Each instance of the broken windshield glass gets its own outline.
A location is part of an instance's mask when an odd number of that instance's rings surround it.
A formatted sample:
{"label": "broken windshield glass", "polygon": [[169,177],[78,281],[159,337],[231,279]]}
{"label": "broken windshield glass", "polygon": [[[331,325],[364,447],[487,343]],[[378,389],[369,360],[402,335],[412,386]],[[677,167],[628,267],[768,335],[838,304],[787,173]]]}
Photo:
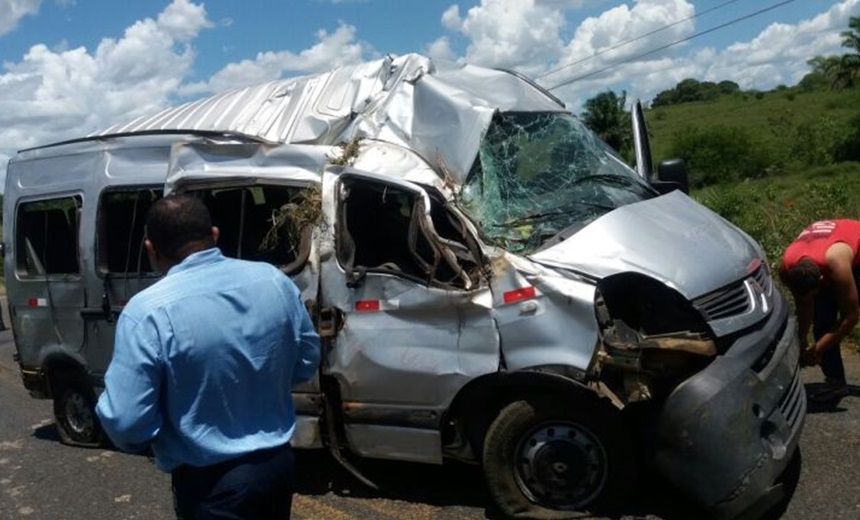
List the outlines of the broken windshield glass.
{"label": "broken windshield glass", "polygon": [[461,202],[469,216],[479,224],[486,241],[514,252],[532,253],[561,231],[584,226],[602,215],[622,206],[656,196],[655,192],[604,143],[569,113],[514,112],[496,114],[482,142],[478,155],[461,193]]}

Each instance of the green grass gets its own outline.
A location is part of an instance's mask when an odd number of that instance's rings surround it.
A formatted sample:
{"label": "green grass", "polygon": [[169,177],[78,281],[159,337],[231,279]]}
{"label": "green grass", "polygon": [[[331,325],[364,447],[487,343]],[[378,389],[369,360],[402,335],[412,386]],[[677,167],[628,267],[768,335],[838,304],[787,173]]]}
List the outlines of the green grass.
{"label": "green grass", "polygon": [[763,245],[771,263],[775,267],[784,248],[805,226],[814,221],[829,218],[849,218],[860,219],[860,163],[848,162],[814,169],[801,173],[738,182],[733,184],[712,186],[692,192],[693,197],[742,228]]}
{"label": "green grass", "polygon": [[[847,128],[850,120],[860,114],[860,88],[840,91],[828,90],[804,92],[797,88],[790,88],[761,93],[751,93],[747,92],[725,95],[714,101],[685,103],[646,110],[654,158],[669,158],[675,135],[692,127],[708,128],[719,127],[745,129],[755,140],[779,155],[788,152],[798,128],[804,125],[812,125],[818,128],[824,122],[837,134]],[[802,169],[788,165],[787,171],[796,172]]]}

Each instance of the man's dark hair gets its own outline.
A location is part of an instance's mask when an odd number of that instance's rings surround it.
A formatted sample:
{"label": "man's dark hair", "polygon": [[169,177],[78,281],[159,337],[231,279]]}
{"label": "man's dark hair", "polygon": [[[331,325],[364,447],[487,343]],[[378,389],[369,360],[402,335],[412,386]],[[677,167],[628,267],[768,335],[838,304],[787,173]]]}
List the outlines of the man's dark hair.
{"label": "man's dark hair", "polygon": [[211,230],[212,226],[210,213],[204,203],[195,197],[188,195],[170,195],[155,202],[148,211],[146,222],[146,231],[147,237],[160,254],[173,261],[178,261],[188,254],[189,246],[196,250],[204,249],[214,246]]}
{"label": "man's dark hair", "polygon": [[786,271],[783,280],[787,287],[793,292],[800,294],[805,294],[819,286],[821,279],[821,273],[819,267],[810,258],[802,258],[798,263]]}

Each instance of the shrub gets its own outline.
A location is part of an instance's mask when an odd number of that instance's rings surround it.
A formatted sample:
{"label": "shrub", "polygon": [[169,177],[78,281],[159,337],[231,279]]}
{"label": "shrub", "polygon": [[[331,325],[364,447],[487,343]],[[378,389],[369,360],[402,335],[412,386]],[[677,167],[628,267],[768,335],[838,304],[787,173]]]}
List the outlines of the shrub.
{"label": "shrub", "polygon": [[765,174],[771,162],[768,145],[755,138],[745,128],[716,126],[707,128],[687,127],[673,135],[670,150],[671,156],[683,158],[689,170],[691,187],[696,188],[722,182],[732,182],[740,179],[761,177]]}
{"label": "shrub", "polygon": [[836,124],[832,118],[825,116],[821,116],[815,121],[800,124],[796,127],[790,140],[791,144],[790,153],[791,158],[804,166],[822,166],[831,164],[835,161],[836,151],[840,144],[841,137],[844,132]]}
{"label": "shrub", "polygon": [[853,117],[848,126],[848,129],[844,138],[836,147],[834,153],[834,159],[837,161],[860,161],[860,115]]}

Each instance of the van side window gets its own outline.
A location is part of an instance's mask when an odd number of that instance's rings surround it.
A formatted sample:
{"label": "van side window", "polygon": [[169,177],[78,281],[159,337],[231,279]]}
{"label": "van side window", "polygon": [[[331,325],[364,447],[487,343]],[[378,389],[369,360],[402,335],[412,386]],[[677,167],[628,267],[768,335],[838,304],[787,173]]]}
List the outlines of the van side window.
{"label": "van side window", "polygon": [[112,190],[102,194],[98,210],[98,220],[99,231],[97,243],[99,267],[103,272],[116,273],[153,273],[144,244],[145,221],[148,210],[154,202],[162,197],[163,192],[161,188],[137,188],[129,190]]}
{"label": "van side window", "polygon": [[343,182],[336,233],[338,259],[354,279],[361,272],[390,272],[431,285],[452,288],[468,288],[476,280],[470,280],[463,268],[464,263],[474,270],[478,264],[468,247],[459,242],[462,238],[462,232],[455,220],[451,220],[443,204],[431,198],[431,227],[441,226],[443,235],[432,229],[422,217],[424,211],[424,201],[414,193],[391,185],[346,178]]}
{"label": "van side window", "polygon": [[17,217],[17,270],[21,276],[37,276],[79,274],[78,240],[79,232],[79,211],[82,201],[81,196],[71,196],[55,199],[24,203],[19,206]]}
{"label": "van side window", "polygon": [[275,185],[255,185],[249,186],[196,190],[191,192],[199,194],[209,209],[212,217],[213,225],[219,228],[220,233],[218,245],[225,256],[256,261],[264,261],[276,266],[288,274],[301,271],[310,253],[312,231],[322,212],[318,187],[309,188]]}

